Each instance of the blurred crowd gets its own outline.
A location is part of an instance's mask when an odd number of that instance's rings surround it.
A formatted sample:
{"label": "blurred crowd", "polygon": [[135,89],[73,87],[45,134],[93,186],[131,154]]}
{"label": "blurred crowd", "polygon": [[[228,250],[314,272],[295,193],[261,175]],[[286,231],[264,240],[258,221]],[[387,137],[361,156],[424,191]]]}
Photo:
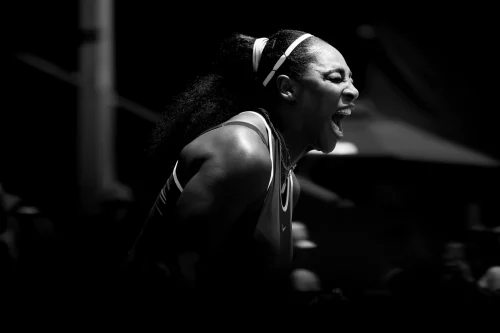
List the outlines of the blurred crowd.
{"label": "blurred crowd", "polygon": [[[500,308],[500,228],[485,228],[477,230],[470,230],[465,238],[443,242],[441,254],[430,260],[407,261],[401,258],[390,259],[390,264],[381,269],[375,282],[368,285],[357,285],[356,272],[344,272],[344,277],[352,275],[352,279],[335,279],[325,265],[335,265],[330,252],[311,232],[307,222],[294,221],[292,226],[294,245],[294,266],[291,275],[291,301],[298,305],[306,305],[312,308],[345,307],[360,306],[377,309],[385,307],[408,312],[423,305],[425,310],[450,308],[478,310]],[[94,304],[112,304],[113,284],[119,277],[121,261],[140,227],[140,210],[135,209],[133,202],[110,202],[104,206],[102,215],[91,220],[77,221],[73,229],[59,226],[57,222],[30,203],[0,187],[0,244],[2,295],[8,295],[11,303],[38,306],[49,300],[57,299],[66,304],[75,304],[74,300],[94,298]],[[338,197],[331,197],[331,204],[344,211],[354,209],[354,204]],[[356,265],[356,255],[348,258]]]}

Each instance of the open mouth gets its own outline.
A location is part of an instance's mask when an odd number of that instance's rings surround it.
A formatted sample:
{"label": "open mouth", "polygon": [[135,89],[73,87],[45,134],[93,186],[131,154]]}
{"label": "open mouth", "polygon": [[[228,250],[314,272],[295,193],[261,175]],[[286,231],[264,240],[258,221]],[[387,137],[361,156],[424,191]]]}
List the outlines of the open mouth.
{"label": "open mouth", "polygon": [[331,118],[334,126],[334,129],[339,132],[342,133],[342,121],[345,117],[350,115],[351,113],[351,109],[343,109],[336,112],[335,113]]}

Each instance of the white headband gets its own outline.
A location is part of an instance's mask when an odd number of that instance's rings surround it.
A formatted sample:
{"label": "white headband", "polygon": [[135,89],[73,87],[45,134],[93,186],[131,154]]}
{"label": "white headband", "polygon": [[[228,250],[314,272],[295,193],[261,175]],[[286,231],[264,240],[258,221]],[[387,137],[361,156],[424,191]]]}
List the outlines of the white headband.
{"label": "white headband", "polygon": [[253,68],[255,73],[257,72],[261,57],[264,48],[268,40],[268,38],[257,38],[254,43],[253,50]]}
{"label": "white headband", "polygon": [[[298,45],[304,40],[312,36],[311,34],[304,34],[293,42],[287,49],[285,52],[278,60],[271,71],[266,78],[263,83],[264,86],[266,86],[283,63],[286,59],[296,47]],[[255,53],[255,43],[254,45],[254,55]],[[259,61],[260,59],[260,54],[259,56]]]}

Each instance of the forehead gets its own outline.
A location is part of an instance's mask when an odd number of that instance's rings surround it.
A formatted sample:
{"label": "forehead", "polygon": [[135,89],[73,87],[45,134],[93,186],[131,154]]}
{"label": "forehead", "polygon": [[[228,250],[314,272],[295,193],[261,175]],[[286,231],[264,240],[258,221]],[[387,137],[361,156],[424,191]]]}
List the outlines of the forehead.
{"label": "forehead", "polygon": [[311,69],[322,71],[328,71],[334,69],[343,69],[348,76],[351,73],[350,69],[341,53],[335,48],[331,45],[324,42],[320,42],[313,44],[310,48],[310,52],[315,55],[315,61],[309,64]]}

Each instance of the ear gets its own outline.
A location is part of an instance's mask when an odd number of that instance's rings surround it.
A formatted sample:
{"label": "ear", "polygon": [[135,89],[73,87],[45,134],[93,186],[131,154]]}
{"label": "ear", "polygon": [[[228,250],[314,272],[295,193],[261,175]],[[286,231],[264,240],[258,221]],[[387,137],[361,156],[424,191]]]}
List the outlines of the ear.
{"label": "ear", "polygon": [[285,101],[290,102],[294,102],[296,99],[297,90],[298,90],[297,82],[286,75],[279,75],[276,80],[277,88],[280,95]]}

